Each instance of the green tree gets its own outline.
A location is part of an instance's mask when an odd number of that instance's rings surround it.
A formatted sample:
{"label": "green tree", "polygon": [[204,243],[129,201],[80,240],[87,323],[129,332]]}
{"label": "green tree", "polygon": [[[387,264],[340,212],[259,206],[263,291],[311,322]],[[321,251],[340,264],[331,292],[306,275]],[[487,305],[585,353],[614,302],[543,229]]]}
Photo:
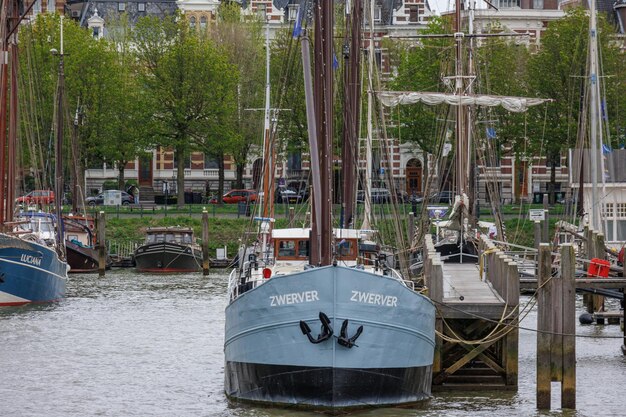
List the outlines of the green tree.
{"label": "green tree", "polygon": [[[554,203],[554,192],[556,180],[556,167],[560,157],[567,148],[576,146],[578,132],[581,125],[581,114],[584,118],[585,83],[587,76],[587,55],[589,19],[584,9],[579,8],[568,11],[566,17],[551,24],[543,35],[540,51],[529,60],[528,77],[532,95],[554,99],[545,112],[546,116],[544,123],[538,123],[544,118],[537,114],[538,109],[534,111],[534,123],[529,126],[532,147],[536,154],[545,155],[551,167],[551,176],[549,185],[550,201]],[[611,44],[610,36],[615,30],[604,19],[599,18],[598,27],[599,31],[598,46],[604,65],[604,74],[610,74],[623,64],[624,58],[615,45]],[[614,132],[618,129],[619,123],[616,111],[623,102],[624,87],[619,77],[607,80],[603,98],[605,111],[608,120],[614,120],[618,122],[610,126]]]}
{"label": "green tree", "polygon": [[[28,151],[23,154],[31,158],[24,162],[32,167],[35,174],[37,186],[51,186],[50,168],[47,175],[43,173],[42,169],[53,166],[53,158],[49,157],[52,147],[52,130],[54,101],[59,61],[58,55],[51,55],[51,49],[60,50],[60,19],[57,14],[38,14],[32,25],[22,25],[20,34],[21,40],[20,84],[21,88],[21,127]],[[104,110],[109,106],[107,93],[111,87],[112,78],[111,67],[115,56],[105,41],[97,40],[86,30],[70,19],[64,19],[65,109],[67,124],[71,123],[69,113],[80,103],[83,113],[84,122],[78,128],[80,154],[89,157],[93,154],[90,144],[97,143],[102,138],[107,119]],[[77,169],[83,172],[85,160],[77,154],[70,162],[78,165]],[[65,128],[65,132],[68,136],[72,129]]]}
{"label": "green tree", "polygon": [[237,77],[237,69],[228,63],[226,55],[210,39],[195,31],[191,31],[185,19],[179,15],[163,18],[146,17],[139,20],[135,28],[134,37],[138,58],[143,70],[142,79],[146,89],[146,98],[152,107],[151,139],[153,144],[173,148],[176,162],[177,180],[178,206],[182,207],[184,203],[184,175],[185,159],[200,141],[207,145],[217,138],[223,138],[230,127],[228,123],[232,109],[233,95],[232,79]]}
{"label": "green tree", "polygon": [[255,20],[242,22],[240,13],[241,8],[238,4],[222,2],[219,9],[219,24],[209,33],[215,42],[223,47],[228,56],[228,62],[237,69],[238,76],[236,90],[236,111],[232,113],[234,117],[232,128],[226,137],[222,137],[223,146],[209,146],[204,150],[220,162],[220,179],[219,198],[223,193],[223,183],[224,171],[223,162],[226,151],[232,156],[236,166],[236,188],[244,188],[243,177],[245,167],[248,162],[248,156],[253,145],[258,144],[262,134],[262,118],[258,112],[251,113],[250,109],[264,107],[264,84],[265,64],[263,42],[260,22]]}
{"label": "green tree", "polygon": [[146,93],[141,87],[138,77],[137,61],[132,50],[132,35],[127,13],[108,23],[109,33],[108,38],[115,57],[111,70],[113,79],[110,89],[107,93],[110,105],[105,110],[108,122],[104,127],[104,140],[99,142],[98,146],[101,154],[107,161],[111,161],[117,166],[118,174],[118,189],[125,189],[125,168],[128,162],[132,161],[144,152],[148,144],[148,126],[151,114],[146,101]]}

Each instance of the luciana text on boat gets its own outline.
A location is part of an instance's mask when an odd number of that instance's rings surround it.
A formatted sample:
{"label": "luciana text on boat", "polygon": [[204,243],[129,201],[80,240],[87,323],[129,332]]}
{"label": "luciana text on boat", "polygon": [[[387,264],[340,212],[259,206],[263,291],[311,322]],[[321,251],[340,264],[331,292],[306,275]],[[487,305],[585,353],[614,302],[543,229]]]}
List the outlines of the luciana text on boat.
{"label": "luciana text on boat", "polygon": [[[230,399],[280,405],[332,409],[355,408],[414,403],[430,397],[435,333],[435,307],[429,299],[414,289],[413,283],[387,264],[375,244],[362,245],[371,239],[374,230],[348,228],[354,223],[352,211],[344,202],[343,224],[335,224],[332,211],[333,191],[332,139],[333,135],[333,1],[310,1],[300,3],[299,15],[311,16],[315,34],[314,84],[311,75],[308,20],[298,17],[294,33],[301,45],[311,164],[312,214],[303,224],[287,228],[275,228],[270,194],[274,185],[273,146],[267,143],[275,138],[277,132],[266,123],[262,203],[258,217],[258,240],[241,252],[239,267],[231,273],[228,288],[229,303],[225,315],[225,392]],[[347,26],[353,35],[360,33],[363,13],[362,1],[352,1],[347,16]],[[356,160],[358,152],[358,121],[353,118],[345,134],[353,139],[342,157]],[[358,71],[360,48],[357,40],[350,54],[353,64],[346,71]],[[359,109],[357,88],[349,93],[354,109]],[[356,189],[354,176],[346,176],[343,181]],[[351,72],[345,77],[359,80],[358,73]],[[266,113],[269,108],[269,93],[266,97]],[[370,249],[367,259],[362,248]],[[373,4],[368,11],[371,21]]]}

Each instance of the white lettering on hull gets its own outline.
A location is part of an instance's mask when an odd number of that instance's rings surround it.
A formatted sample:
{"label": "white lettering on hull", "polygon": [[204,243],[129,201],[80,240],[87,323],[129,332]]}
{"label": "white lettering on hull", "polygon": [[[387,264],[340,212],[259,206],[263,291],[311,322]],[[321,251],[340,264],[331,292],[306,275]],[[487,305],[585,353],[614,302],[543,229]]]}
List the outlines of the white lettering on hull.
{"label": "white lettering on hull", "polygon": [[38,266],[41,266],[41,257],[36,257],[32,255],[30,255],[22,254],[20,259],[21,261],[22,262]]}
{"label": "white lettering on hull", "polygon": [[351,301],[359,303],[371,304],[385,306],[393,307],[397,307],[397,297],[393,296],[374,293],[370,293],[358,291],[353,290],[350,300]]}
{"label": "white lettering on hull", "polygon": [[293,293],[285,294],[270,296],[270,306],[276,306],[296,304],[300,303],[307,302],[319,301],[318,292],[314,290],[297,293]]}

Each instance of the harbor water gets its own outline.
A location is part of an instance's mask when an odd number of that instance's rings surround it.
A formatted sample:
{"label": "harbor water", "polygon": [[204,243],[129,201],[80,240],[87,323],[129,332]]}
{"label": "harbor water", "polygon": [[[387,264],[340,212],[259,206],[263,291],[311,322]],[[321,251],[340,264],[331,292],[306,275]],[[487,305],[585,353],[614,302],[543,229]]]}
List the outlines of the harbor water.
{"label": "harbor water", "polygon": [[[71,275],[67,299],[57,304],[0,309],[0,416],[198,416],[245,417],[319,416],[319,413],[231,404],[223,394],[223,367],[224,309],[226,305],[227,272],[220,271],[203,278],[200,274],[172,275],[137,274],[132,270],[113,270],[104,279],[94,275]],[[559,410],[559,384],[553,383],[553,412],[543,413],[535,411],[535,368],[536,334],[528,329],[520,332],[519,390],[515,392],[468,392],[436,393],[432,399],[416,407],[363,410],[349,414],[355,416],[524,416],[547,415],[586,416],[626,416],[626,359],[621,352],[620,327],[613,326],[577,326],[577,333],[582,336],[596,336],[600,338],[581,337],[577,339],[577,411]],[[523,320],[522,327],[536,328],[536,308]],[[530,297],[523,297],[522,303],[529,303]],[[577,314],[583,312],[579,301]]]}

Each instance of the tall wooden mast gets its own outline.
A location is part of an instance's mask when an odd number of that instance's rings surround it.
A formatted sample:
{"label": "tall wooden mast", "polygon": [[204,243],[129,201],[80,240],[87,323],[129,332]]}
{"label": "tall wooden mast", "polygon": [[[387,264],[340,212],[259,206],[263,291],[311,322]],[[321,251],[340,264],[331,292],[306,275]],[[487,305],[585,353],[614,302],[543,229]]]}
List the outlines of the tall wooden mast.
{"label": "tall wooden mast", "polygon": [[314,213],[316,223],[320,222],[321,228],[319,265],[330,265],[332,261],[332,203],[333,167],[332,163],[333,109],[333,1],[319,1],[316,6],[315,27],[316,32],[315,39],[315,78],[314,89],[316,116],[318,128],[317,135],[318,148],[320,152],[320,157],[322,188],[320,196],[313,196],[321,199],[321,213]]}
{"label": "tall wooden mast", "polygon": [[346,10],[346,33],[344,43],[344,58],[346,62],[344,77],[344,98],[345,106],[343,124],[342,157],[342,172],[343,190],[342,195],[343,221],[342,227],[347,228],[353,223],[354,217],[355,185],[358,143],[359,139],[359,107],[361,94],[360,83],[361,34],[362,10],[361,0],[352,0],[352,10]]}

